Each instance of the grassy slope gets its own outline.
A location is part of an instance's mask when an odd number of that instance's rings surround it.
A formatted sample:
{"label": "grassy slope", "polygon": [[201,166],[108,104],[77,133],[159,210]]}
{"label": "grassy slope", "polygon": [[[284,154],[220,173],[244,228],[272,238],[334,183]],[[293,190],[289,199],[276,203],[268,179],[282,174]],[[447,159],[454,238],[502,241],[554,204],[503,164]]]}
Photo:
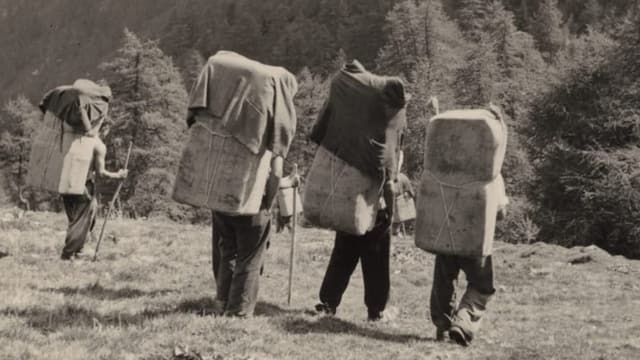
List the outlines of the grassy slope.
{"label": "grassy slope", "polygon": [[[288,234],[277,235],[268,254],[257,317],[245,321],[200,315],[210,305],[213,292],[210,258],[209,228],[179,225],[158,221],[114,221],[108,227],[119,239],[119,243],[103,242],[100,261],[70,264],[57,259],[65,233],[65,219],[58,214],[28,213],[20,220],[13,220],[9,213],[0,211],[0,250],[12,253],[0,261],[0,359],[171,359],[174,346],[182,344],[212,359],[527,359],[633,359],[640,351],[640,263],[609,256],[596,248],[566,249],[548,245],[516,246],[498,243],[495,256],[497,292],[480,335],[471,348],[464,349],[450,343],[438,343],[433,341],[434,329],[428,319],[428,293],[431,281],[432,256],[415,249],[410,240],[395,240],[392,258],[392,286],[391,311],[398,315],[394,322],[376,325],[366,323],[360,273],[355,274],[336,318],[316,318],[304,312],[314,304],[331,248],[331,232],[311,229],[300,229],[293,307],[289,309],[285,304],[289,247]],[[589,256],[587,263],[571,265],[569,260]]]}

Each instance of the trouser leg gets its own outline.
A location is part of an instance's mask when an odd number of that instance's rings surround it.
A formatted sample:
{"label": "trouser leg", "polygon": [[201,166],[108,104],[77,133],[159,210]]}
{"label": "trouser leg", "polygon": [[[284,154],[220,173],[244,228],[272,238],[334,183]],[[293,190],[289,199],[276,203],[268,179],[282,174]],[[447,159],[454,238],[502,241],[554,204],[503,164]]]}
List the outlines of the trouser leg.
{"label": "trouser leg", "polygon": [[[212,252],[215,253],[217,246],[218,256],[218,265],[214,265],[214,273],[216,277],[216,300],[226,303],[228,299],[231,284],[236,263],[237,252],[236,237],[231,218],[222,214],[213,212],[213,222],[214,234],[217,234],[217,245],[214,244]],[[215,272],[217,267],[217,275]],[[214,235],[214,242],[216,239]],[[214,256],[214,262],[216,261]]]}
{"label": "trouser leg", "polygon": [[468,284],[466,291],[461,299],[458,309],[454,317],[453,323],[462,329],[469,340],[473,339],[474,334],[479,330],[482,317],[486,311],[486,307],[490,299],[495,292],[493,284],[493,269],[491,256],[486,257],[472,258],[462,258],[460,261],[461,266],[466,275]]}
{"label": "trouser leg", "polygon": [[[234,227],[236,231],[237,256],[226,309],[227,314],[241,316],[249,316],[253,314],[257,301],[258,296],[260,271],[262,264],[263,256],[270,234],[271,221],[270,216],[263,214],[259,214],[254,216],[240,216],[236,217]],[[226,242],[223,233],[223,238],[222,243]]]}
{"label": "trouser leg", "polygon": [[358,236],[337,231],[336,233],[334,246],[325,275],[322,282],[319,295],[321,302],[326,304],[335,309],[339,306],[342,296],[348,285],[351,276],[360,258],[359,243],[362,239]]}
{"label": "trouser leg", "polygon": [[94,225],[97,207],[97,203],[94,197],[89,198],[84,195],[64,195],[62,196],[66,214],[69,220],[69,223],[65,240],[65,245],[62,251],[62,258],[67,259],[76,254],[81,252]]}
{"label": "trouser leg", "polygon": [[214,280],[217,281],[218,277],[218,273],[219,269],[221,256],[220,249],[220,236],[214,225],[212,223],[212,268],[214,276]]}
{"label": "trouser leg", "polygon": [[458,276],[460,270],[455,256],[445,255],[436,255],[434,269],[433,281],[430,299],[430,313],[432,321],[439,330],[447,330],[451,324],[451,320],[455,306],[455,288],[454,283]]}
{"label": "trouser leg", "polygon": [[361,262],[364,284],[364,300],[370,316],[378,313],[384,311],[389,297],[390,280],[389,269],[390,241],[391,236],[390,231],[390,225],[385,213],[380,212],[376,226],[369,232],[363,235],[361,239],[356,240],[360,246]]}

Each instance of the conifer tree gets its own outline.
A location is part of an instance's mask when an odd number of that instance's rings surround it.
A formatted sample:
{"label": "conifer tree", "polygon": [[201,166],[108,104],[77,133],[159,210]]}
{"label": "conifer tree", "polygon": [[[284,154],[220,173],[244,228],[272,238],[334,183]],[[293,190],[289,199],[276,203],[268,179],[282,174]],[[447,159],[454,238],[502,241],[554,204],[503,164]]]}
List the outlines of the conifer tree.
{"label": "conifer tree", "polygon": [[442,4],[439,0],[417,3],[411,0],[405,0],[398,2],[388,14],[385,29],[388,37],[385,46],[380,50],[377,62],[379,72],[388,75],[398,75],[407,80],[407,91],[412,94],[412,99],[409,103],[407,113],[409,126],[406,138],[405,164],[409,175],[417,176],[422,168],[422,162],[424,121],[434,115],[430,106],[426,106],[428,99],[432,96],[437,96],[443,108],[452,108],[456,102],[453,87],[456,71],[463,66],[463,54],[468,45],[460,33],[456,25],[444,12]]}
{"label": "conifer tree", "polygon": [[156,41],[142,40],[129,31],[125,29],[123,43],[115,58],[102,64],[101,68],[106,71],[113,94],[111,115],[114,120],[114,126],[110,136],[107,140],[110,152],[116,156],[120,164],[113,164],[121,167],[125,154],[126,145],[129,140],[135,144],[129,164],[130,171],[128,179],[122,193],[135,215],[144,216],[159,214],[175,217],[182,216],[177,205],[173,204],[169,198],[170,191],[186,132],[184,119],[187,103],[187,96],[181,76],[169,57],[165,56],[159,48]]}
{"label": "conifer tree", "polygon": [[531,33],[535,38],[539,49],[546,57],[548,61],[554,60],[557,53],[562,50],[566,41],[566,35],[562,25],[562,14],[559,9],[557,0],[543,0],[535,13],[534,20],[531,26]]}
{"label": "conifer tree", "polygon": [[41,207],[47,208],[52,205],[57,206],[55,199],[57,194],[50,194],[34,189],[27,189],[26,182],[32,137],[41,125],[42,116],[40,110],[25,97],[20,95],[7,102],[0,113],[0,150],[0,163],[4,163],[4,168],[7,185],[7,191],[10,195],[11,200],[16,204],[21,203],[26,209],[33,209]]}
{"label": "conifer tree", "polygon": [[631,18],[625,29],[617,37],[617,46],[596,54],[577,62],[575,67],[560,84],[536,101],[534,110],[535,118],[530,127],[531,150],[536,166],[530,194],[536,205],[536,219],[541,226],[541,235],[550,241],[569,246],[595,244],[611,252],[640,259],[640,182],[637,177],[640,154],[637,145],[640,140],[638,129],[640,69],[637,59],[640,54],[640,17]]}
{"label": "conifer tree", "polygon": [[295,102],[297,118],[296,134],[293,140],[287,159],[289,163],[296,163],[299,165],[300,173],[304,175],[310,167],[315,153],[315,144],[308,139],[312,128],[324,103],[328,96],[329,90],[329,78],[318,74],[313,74],[309,69],[305,67],[297,74],[298,90],[295,98]]}

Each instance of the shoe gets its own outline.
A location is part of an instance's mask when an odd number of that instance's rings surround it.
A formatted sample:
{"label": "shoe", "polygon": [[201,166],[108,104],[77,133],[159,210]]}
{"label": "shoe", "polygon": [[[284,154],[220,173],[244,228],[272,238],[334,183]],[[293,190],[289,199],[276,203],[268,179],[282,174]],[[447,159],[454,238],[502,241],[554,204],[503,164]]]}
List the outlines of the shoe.
{"label": "shoe", "polygon": [[321,315],[332,316],[336,314],[336,308],[329,305],[325,303],[319,303],[315,305],[315,308],[317,315]]}
{"label": "shoe", "polygon": [[399,311],[395,306],[391,306],[382,311],[368,311],[368,321],[378,322],[382,322],[386,323],[394,321],[399,315]]}
{"label": "shoe", "polygon": [[211,310],[211,314],[214,316],[221,316],[224,314],[226,305],[226,301],[215,299],[212,306]]}
{"label": "shoe", "polygon": [[369,311],[367,320],[373,322],[380,322],[385,319],[384,312],[370,312]]}
{"label": "shoe", "polygon": [[91,256],[87,254],[85,254],[80,251],[78,252],[76,252],[73,256],[73,260],[80,261],[86,261],[91,260]]}
{"label": "shoe", "polygon": [[251,317],[251,315],[245,312],[241,311],[232,312],[228,311],[224,311],[224,316],[232,318],[242,319],[246,319],[250,317]]}
{"label": "shoe", "polygon": [[442,329],[437,329],[436,332],[436,341],[441,342],[446,340],[449,335],[449,334],[448,330]]}
{"label": "shoe", "polygon": [[452,326],[449,330],[449,336],[451,340],[462,346],[466,346],[470,345],[470,338],[469,340],[462,329],[456,326]]}

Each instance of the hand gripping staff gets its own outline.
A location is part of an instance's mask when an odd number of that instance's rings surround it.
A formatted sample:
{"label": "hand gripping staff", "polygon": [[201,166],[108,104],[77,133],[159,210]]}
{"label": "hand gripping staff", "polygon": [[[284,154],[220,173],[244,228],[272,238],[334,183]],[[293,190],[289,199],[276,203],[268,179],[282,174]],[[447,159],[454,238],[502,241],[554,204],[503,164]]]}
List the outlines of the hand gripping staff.
{"label": "hand gripping staff", "polygon": [[293,277],[294,268],[295,252],[295,242],[296,234],[297,216],[298,208],[297,210],[298,182],[297,178],[298,176],[298,168],[297,164],[293,164],[293,172],[295,181],[293,187],[293,210],[291,230],[291,241],[290,258],[289,267],[288,288],[287,305],[291,306],[292,291]]}
{"label": "hand gripping staff", "polygon": [[[97,261],[97,256],[102,238],[103,238],[105,228],[114,206],[116,200],[126,178],[125,178],[120,181],[117,187],[115,192],[110,202],[99,236],[97,243],[93,259],[94,262]],[[130,140],[129,144],[125,162],[124,169],[128,169],[128,164],[132,148],[132,143]]]}

